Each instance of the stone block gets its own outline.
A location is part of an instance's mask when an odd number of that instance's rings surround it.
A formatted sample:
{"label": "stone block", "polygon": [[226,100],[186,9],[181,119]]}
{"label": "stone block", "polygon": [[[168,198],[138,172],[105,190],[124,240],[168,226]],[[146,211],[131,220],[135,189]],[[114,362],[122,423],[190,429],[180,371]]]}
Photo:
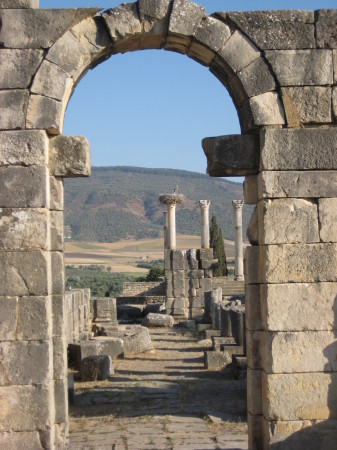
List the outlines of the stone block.
{"label": "stone block", "polygon": [[167,275],[172,267],[171,264],[172,258],[172,254],[171,250],[165,249],[164,250],[164,259],[165,273],[165,277],[167,277]]}
{"label": "stone block", "polygon": [[301,198],[335,197],[337,190],[337,171],[265,171],[259,174],[258,180],[259,184],[258,188],[260,197],[268,198],[297,197]]}
{"label": "stone block", "polygon": [[232,135],[228,136],[222,136],[202,139],[202,146],[207,159],[207,173],[211,176],[244,175],[253,173],[257,173],[258,169],[260,156],[259,149],[259,140],[257,136],[251,135]]}
{"label": "stone block", "polygon": [[203,65],[204,65],[208,67],[214,58],[214,53],[203,45],[196,42],[192,41],[187,51],[187,55],[191,58]]}
{"label": "stone block", "polygon": [[319,205],[319,215],[320,235],[321,241],[326,242],[337,242],[337,198],[328,198],[324,199],[319,199],[318,203]]}
{"label": "stone block", "polygon": [[261,137],[261,170],[303,170],[332,170],[337,168],[336,154],[337,146],[336,139],[337,133],[335,129],[311,128],[307,129],[271,129],[263,131]]}
{"label": "stone block", "polygon": [[262,370],[253,370],[249,368],[247,370],[247,411],[252,415],[258,415],[262,414]]}
{"label": "stone block", "polygon": [[190,300],[191,304],[190,302],[192,308],[204,308],[205,304],[205,301],[203,297],[192,297]]}
{"label": "stone block", "polygon": [[329,85],[333,84],[333,76],[332,55],[331,51],[311,49],[313,50],[291,50],[269,51],[265,52],[267,59],[271,65],[278,80],[281,86],[325,85]]}
{"label": "stone block", "polygon": [[337,363],[335,358],[337,351],[337,342],[334,331],[307,331],[305,332],[283,332],[265,333],[262,358],[263,368],[266,373],[294,373],[317,372],[337,372]]}
{"label": "stone block", "polygon": [[262,11],[238,12],[220,13],[224,18],[228,18],[238,26],[259,48],[264,50],[271,49],[306,49],[315,47],[315,38],[314,13],[311,11],[280,10],[282,11]]}
{"label": "stone block", "polygon": [[26,209],[0,208],[0,249],[5,250],[35,250],[39,249],[46,250],[48,245],[47,240],[47,232],[48,218],[46,209]]}
{"label": "stone block", "polygon": [[42,60],[43,52],[39,50],[29,49],[25,50],[9,49],[1,49],[0,58],[0,63],[2,68],[0,76],[0,89],[26,89],[28,88],[35,73]]}
{"label": "stone block", "polygon": [[148,327],[173,327],[174,323],[173,317],[169,315],[165,314],[159,314],[151,313],[147,315],[143,321],[142,325]]}
{"label": "stone block", "polygon": [[129,331],[124,335],[123,339],[124,345],[123,347],[125,356],[133,354],[137,354],[147,352],[153,350],[153,346],[149,332],[146,327],[138,327]]}
{"label": "stone block", "polygon": [[245,334],[246,336],[245,327],[245,309],[244,305],[239,305],[234,307],[229,310],[230,315],[232,335],[235,341],[236,345],[240,346],[245,347]]}
{"label": "stone block", "polygon": [[337,50],[333,50],[333,62],[334,78],[334,82],[336,85],[337,81]]}
{"label": "stone block", "polygon": [[244,274],[246,286],[249,284],[256,284],[262,282],[262,277],[260,265],[260,247],[255,246],[245,248],[244,263]]}
{"label": "stone block", "polygon": [[188,299],[184,297],[177,297],[175,298],[168,298],[166,301],[166,308],[168,308],[179,309],[188,307]]}
{"label": "stone block", "polygon": [[65,98],[68,98],[73,88],[74,81],[69,74],[55,64],[48,61],[49,60],[44,60],[37,73],[34,79],[31,89],[32,93],[41,95],[55,99],[61,101]]}
{"label": "stone block", "polygon": [[250,449],[255,450],[260,450],[267,447],[264,446],[262,429],[263,425],[263,415],[253,415],[249,413],[247,414],[248,428],[248,444]]}
{"label": "stone block", "polygon": [[169,34],[179,35],[186,36],[192,36],[204,16],[205,9],[197,4],[188,2],[187,0],[174,0],[170,16],[169,29]]}
{"label": "stone block", "polygon": [[64,272],[65,274],[64,267],[64,257],[63,252],[59,252],[53,251],[51,254],[51,268],[52,294],[64,294],[65,279]]}
{"label": "stone block", "polygon": [[119,357],[123,357],[123,340],[120,338],[102,336],[104,337],[96,337],[88,341],[82,342],[80,344],[76,344],[72,343],[68,345],[68,350],[70,359],[75,363],[76,367],[80,368],[81,361],[85,358],[89,356],[102,355],[109,355],[112,359],[116,359]]}
{"label": "stone block", "polygon": [[274,92],[268,92],[263,94],[258,95],[249,99],[249,107],[251,112],[252,118],[248,122],[246,126],[249,128],[256,127],[263,125],[281,125],[285,124],[285,117],[283,107],[278,94]]}
{"label": "stone block", "polygon": [[138,3],[139,16],[143,27],[143,33],[141,37],[139,47],[140,49],[161,48],[165,41],[165,37],[167,34],[169,20],[170,6],[170,0],[161,0],[153,3],[151,0],[140,0]]}
{"label": "stone block", "polygon": [[67,359],[67,340],[63,337],[57,337],[53,339],[53,380],[64,380],[67,375],[67,366],[68,368]]}
{"label": "stone block", "polygon": [[43,450],[39,432],[37,431],[33,431],[29,432],[6,432],[0,433],[0,449],[22,450],[23,448],[39,450]]}
{"label": "stone block", "polygon": [[200,284],[200,279],[204,278],[204,271],[200,269],[201,270],[192,270],[188,272],[188,278],[194,282],[199,281]]}
{"label": "stone block", "polygon": [[217,19],[213,17],[207,16],[203,16],[203,17],[198,27],[195,32],[194,37],[196,41],[204,45],[210,49],[214,52],[218,52],[231,35],[229,27],[224,23]]}
{"label": "stone block", "polygon": [[30,295],[35,296],[44,295],[48,295],[47,264],[47,254],[42,252],[8,252],[4,253],[0,253],[0,296],[25,296]]}
{"label": "stone block", "polygon": [[235,343],[234,338],[230,337],[226,337],[220,336],[221,337],[216,336],[212,336],[211,338],[212,344],[212,349],[215,351],[221,351],[221,346],[231,345],[235,345]]}
{"label": "stone block", "polygon": [[91,56],[89,52],[85,50],[73,34],[73,33],[69,31],[62,36],[50,49],[46,57],[47,60],[55,64],[65,72],[72,76],[75,82],[79,78],[82,73],[87,69],[91,61]]}
{"label": "stone block", "polygon": [[[336,122],[337,118],[337,89],[335,86],[332,91],[332,107],[333,117],[335,120]],[[337,66],[336,69],[337,71]]]}
{"label": "stone block", "polygon": [[50,387],[42,385],[36,385],[34,386],[4,386],[0,387],[0,396],[2,404],[1,412],[0,431],[6,431],[11,430],[12,433],[18,431],[29,431],[37,429],[40,430],[50,427],[49,407],[50,397]]}
{"label": "stone block", "polygon": [[55,422],[58,424],[66,423],[68,419],[68,394],[67,377],[62,380],[55,380],[53,384],[54,384],[54,392],[55,418]]}
{"label": "stone block", "polygon": [[336,258],[337,244],[325,243],[327,244],[310,244],[272,245],[261,247],[263,250],[263,260],[264,272],[262,275],[263,281],[269,283],[310,282],[331,281],[337,281],[337,260]]}
{"label": "stone block", "polygon": [[318,48],[337,48],[337,35],[336,31],[337,15],[337,11],[333,9],[321,9],[317,11],[316,24],[316,40]]}
{"label": "stone block", "polygon": [[18,297],[0,297],[0,334],[3,340],[5,341],[16,340],[17,323],[17,319],[19,310],[19,301]]}
{"label": "stone block", "polygon": [[246,329],[253,331],[261,331],[263,328],[261,317],[260,292],[260,285],[248,284],[246,287],[245,305],[246,317]]}
{"label": "stone block", "polygon": [[265,374],[263,371],[262,380],[263,411],[264,417],[268,420],[286,420],[290,421],[303,420],[318,420],[335,419],[337,416],[337,373],[310,373],[288,374]]}
{"label": "stone block", "polygon": [[265,93],[276,89],[276,83],[274,78],[269,68],[266,63],[263,59],[260,58],[255,60],[247,66],[240,70],[237,74],[238,77],[243,86],[244,91],[246,97],[251,97]]}
{"label": "stone block", "polygon": [[246,175],[245,178],[243,185],[244,201],[245,204],[255,204],[259,201],[258,194],[258,179],[257,175]]}
{"label": "stone block", "polygon": [[1,8],[6,9],[17,9],[34,8],[38,8],[39,6],[39,0],[3,0],[2,5],[1,3]]}
{"label": "stone block", "polygon": [[52,317],[53,335],[55,337],[60,337],[64,336],[65,332],[65,328],[66,314],[67,313],[66,308],[65,297],[62,295],[55,295],[51,297],[51,301]]}
{"label": "stone block", "polygon": [[246,233],[249,241],[251,245],[258,245],[259,243],[259,229],[258,212],[258,208],[256,205],[253,212],[248,225]]}
{"label": "stone block", "polygon": [[[309,283],[273,284],[261,286],[261,313],[264,326],[266,330],[279,331],[333,330],[337,329],[337,324],[335,318],[337,314],[337,303],[336,301],[337,283],[316,283]],[[278,313],[282,304],[282,314]]]}
{"label": "stone block", "polygon": [[52,356],[52,349],[47,341],[9,341],[0,343],[0,352],[1,356],[0,363],[0,386],[11,385],[18,385],[41,384],[48,382],[51,376],[50,369],[50,359]]}
{"label": "stone block", "polygon": [[221,333],[219,329],[216,329],[216,330],[212,328],[207,328],[203,330],[203,338],[207,340],[208,339],[212,339],[213,336],[220,337],[221,337]]}
{"label": "stone block", "polygon": [[297,199],[277,199],[261,201],[258,205],[260,218],[259,241],[261,245],[271,244],[294,243],[314,243],[320,241],[318,226],[318,209],[316,204],[313,200]]}
{"label": "stone block", "polygon": [[[5,90],[0,92],[0,102],[2,110],[0,120],[0,129],[5,130],[24,128],[25,116],[25,112],[27,107],[28,97],[28,91],[24,90]],[[1,10],[0,13],[1,16]]]}
{"label": "stone block", "polygon": [[50,209],[53,210],[59,211],[63,211],[64,206],[63,195],[63,180],[64,179],[52,176],[49,178],[50,184]]}
{"label": "stone block", "polygon": [[50,148],[49,163],[51,174],[58,177],[67,177],[90,176],[91,172],[90,157],[90,148],[88,140],[82,136],[58,136],[50,140]]}
{"label": "stone block", "polygon": [[202,318],[204,313],[204,308],[196,307],[191,307],[189,310],[189,316],[191,319],[198,318]]}
{"label": "stone block", "polygon": [[124,4],[113,9],[106,10],[102,15],[104,19],[109,32],[113,42],[115,43],[121,40],[126,40],[124,39],[135,37],[135,35],[140,35],[142,30],[141,25],[138,14],[137,5],[129,3],[131,4]]}
{"label": "stone block", "polygon": [[[100,9],[96,8],[75,9],[39,9],[35,10],[27,9],[16,9],[0,10],[0,20],[3,25],[0,31],[0,40],[5,48],[10,48],[47,49],[60,37],[69,29],[88,17],[94,16]],[[20,33],[13,32],[13,26],[15,30],[20,30]]]}
{"label": "stone block", "polygon": [[306,87],[298,87],[282,88],[282,95],[286,94],[288,101],[288,105],[285,105],[285,110],[288,120],[289,114],[289,108],[294,108],[299,118],[301,123],[305,124],[310,123],[327,123],[331,122],[331,88],[325,87],[315,87],[310,86]]}
{"label": "stone block", "polygon": [[49,219],[50,221],[50,249],[56,251],[63,251],[64,241],[64,220],[62,211],[50,211]]}
{"label": "stone block", "polygon": [[46,340],[50,338],[51,334],[51,301],[50,297],[21,297],[18,304],[19,308],[16,325],[16,339],[28,341],[39,340]]}
{"label": "stone block", "polygon": [[218,51],[218,55],[224,59],[231,69],[235,73],[247,66],[254,61],[258,59],[261,55],[259,50],[244,34],[239,31],[235,31],[227,41],[220,51]]}
{"label": "stone block", "polygon": [[205,369],[210,370],[223,370],[226,366],[232,362],[231,358],[227,352],[226,352],[204,351],[204,363]]}
{"label": "stone block", "polygon": [[172,268],[174,271],[179,270],[183,270],[185,269],[186,255],[186,251],[184,250],[173,250],[172,253]]}
{"label": "stone block", "polygon": [[273,448],[280,450],[297,450],[304,447],[308,450],[315,450],[319,449],[330,450],[334,450],[336,445],[337,429],[337,420],[311,421],[307,420],[289,421],[281,421],[277,420],[269,422],[263,418],[261,434],[265,443]]}
{"label": "stone block", "polygon": [[96,355],[92,356],[85,357],[81,362],[80,371],[81,381],[87,381],[105,380],[111,375],[112,365],[110,356],[106,355]]}
{"label": "stone block", "polygon": [[[194,249],[191,249],[187,250],[187,260],[188,266],[191,270],[192,275],[194,272],[194,271],[198,270],[199,263],[197,257],[197,251]],[[190,277],[190,273],[188,276]]]}
{"label": "stone block", "polygon": [[19,130],[15,131],[2,131],[0,135],[0,166],[17,165],[27,166],[34,165],[42,165],[47,164],[48,146],[48,141],[47,134],[42,131],[24,131]]}
{"label": "stone block", "polygon": [[28,106],[26,125],[28,129],[44,129],[50,134],[61,134],[63,127],[63,121],[66,103],[51,98],[38,95],[31,95]]}

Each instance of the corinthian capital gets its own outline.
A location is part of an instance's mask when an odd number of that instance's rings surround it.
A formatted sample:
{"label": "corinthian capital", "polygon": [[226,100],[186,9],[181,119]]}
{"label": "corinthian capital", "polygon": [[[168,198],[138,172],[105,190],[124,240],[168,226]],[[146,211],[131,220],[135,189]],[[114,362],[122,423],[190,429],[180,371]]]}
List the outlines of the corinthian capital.
{"label": "corinthian capital", "polygon": [[199,205],[201,210],[208,210],[210,205],[210,200],[199,200]]}
{"label": "corinthian capital", "polygon": [[238,210],[242,209],[244,203],[243,200],[232,200],[232,205],[234,209],[234,210]]}

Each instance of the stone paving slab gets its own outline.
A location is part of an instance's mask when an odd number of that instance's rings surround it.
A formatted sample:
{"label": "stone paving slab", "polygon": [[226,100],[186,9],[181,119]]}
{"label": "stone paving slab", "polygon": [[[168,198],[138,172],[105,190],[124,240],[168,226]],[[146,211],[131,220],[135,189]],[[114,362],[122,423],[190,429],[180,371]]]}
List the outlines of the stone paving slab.
{"label": "stone paving slab", "polygon": [[203,350],[192,333],[178,328],[171,329],[151,330],[155,351],[130,356],[122,360],[115,361],[116,368],[114,376],[103,382],[75,382],[75,405],[70,407],[70,439],[69,450],[180,450],[201,450],[222,449],[243,450],[248,448],[246,413],[246,381],[232,380],[228,375],[204,369],[203,358]]}

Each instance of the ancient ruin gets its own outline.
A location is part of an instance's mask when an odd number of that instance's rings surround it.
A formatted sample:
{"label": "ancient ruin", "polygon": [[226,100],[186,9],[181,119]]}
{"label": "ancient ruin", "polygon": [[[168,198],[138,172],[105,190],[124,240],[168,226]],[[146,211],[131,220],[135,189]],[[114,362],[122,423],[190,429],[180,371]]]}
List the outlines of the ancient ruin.
{"label": "ancient ruin", "polygon": [[249,448],[254,449],[301,449],[309,448],[335,449],[337,429],[337,339],[337,157],[337,45],[336,32],[337,10],[301,11],[224,12],[208,16],[199,5],[183,0],[141,0],[101,12],[98,8],[57,10],[39,9],[38,0],[2,0],[0,7],[0,106],[0,246],[0,348],[1,449],[66,449],[68,419],[66,347],[66,307],[64,293],[63,228],[63,177],[90,176],[89,144],[85,138],[62,135],[64,115],[70,95],[86,72],[116,53],[146,49],[162,49],[179,52],[208,67],[230,93],[237,110],[241,126],[241,135],[204,138],[203,147],[208,160],[207,171],[210,176],[244,175],[244,203],[256,205],[250,236],[251,244],[245,254],[246,335],[247,353]]}

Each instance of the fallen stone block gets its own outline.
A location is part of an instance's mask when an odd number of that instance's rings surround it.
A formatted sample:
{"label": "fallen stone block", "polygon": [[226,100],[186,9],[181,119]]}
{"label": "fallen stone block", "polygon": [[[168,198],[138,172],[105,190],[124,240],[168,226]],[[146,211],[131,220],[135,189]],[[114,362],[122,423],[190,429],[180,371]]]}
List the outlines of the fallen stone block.
{"label": "fallen stone block", "polygon": [[80,373],[82,381],[87,381],[106,380],[109,376],[113,374],[113,370],[110,356],[106,355],[95,355],[84,358],[81,362]]}
{"label": "fallen stone block", "polygon": [[172,316],[164,314],[160,314],[150,313],[144,319],[142,323],[143,326],[150,327],[173,327],[174,323],[174,320]]}
{"label": "fallen stone block", "polygon": [[161,313],[164,309],[165,311],[165,305],[162,303],[152,303],[146,305],[143,311],[144,316],[148,315],[150,313]]}
{"label": "fallen stone block", "polygon": [[232,362],[230,356],[227,352],[223,352],[205,351],[204,354],[204,363],[205,369],[214,370],[221,370],[225,368],[226,366]]}
{"label": "fallen stone block", "polygon": [[123,341],[121,338],[111,337],[107,337],[96,337],[88,341],[82,342],[78,344],[68,344],[68,350],[69,358],[74,364],[76,368],[80,369],[81,361],[85,358],[89,356],[102,355],[107,355],[114,359],[119,357],[123,357]]}
{"label": "fallen stone block", "polygon": [[185,321],[181,321],[179,324],[181,327],[186,328],[190,330],[194,331],[196,326],[195,320],[187,320]]}
{"label": "fallen stone block", "polygon": [[125,332],[123,338],[124,346],[124,355],[136,354],[145,352],[153,350],[153,346],[149,332],[147,328],[143,327],[135,327],[130,330]]}
{"label": "fallen stone block", "polygon": [[117,308],[117,316],[118,320],[125,320],[140,319],[143,315],[143,311],[145,307],[144,305],[128,304],[130,305],[118,305]]}

